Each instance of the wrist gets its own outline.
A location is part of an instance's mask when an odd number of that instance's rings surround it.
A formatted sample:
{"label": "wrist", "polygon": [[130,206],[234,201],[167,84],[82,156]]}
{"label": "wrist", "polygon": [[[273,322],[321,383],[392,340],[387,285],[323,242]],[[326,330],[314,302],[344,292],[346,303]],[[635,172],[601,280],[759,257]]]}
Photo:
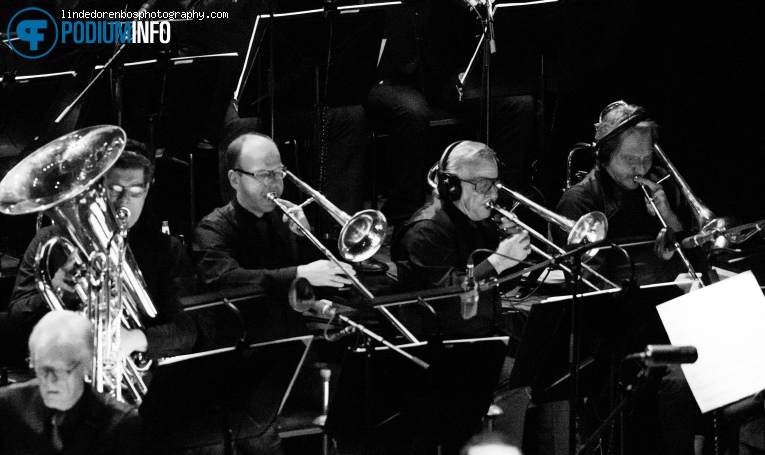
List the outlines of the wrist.
{"label": "wrist", "polygon": [[513,265],[510,260],[495,253],[488,257],[487,259],[491,264],[495,270],[498,274],[509,268]]}

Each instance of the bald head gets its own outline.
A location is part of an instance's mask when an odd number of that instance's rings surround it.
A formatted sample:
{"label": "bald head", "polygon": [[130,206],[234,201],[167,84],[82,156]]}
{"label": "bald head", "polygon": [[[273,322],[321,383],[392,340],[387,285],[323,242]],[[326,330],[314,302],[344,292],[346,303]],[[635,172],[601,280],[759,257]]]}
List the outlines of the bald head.
{"label": "bald head", "polygon": [[282,176],[275,176],[271,171],[281,170],[283,167],[277,146],[269,137],[259,134],[246,134],[239,137],[232,142],[227,151],[228,175],[229,181],[236,194],[236,199],[242,207],[259,217],[266,213],[274,210],[276,206],[267,196],[273,192],[279,198],[283,191],[283,183]]}
{"label": "bald head", "polygon": [[227,148],[226,155],[227,169],[232,170],[241,167],[241,158],[243,151],[259,151],[264,153],[274,151],[278,154],[278,148],[272,139],[265,135],[258,133],[247,133],[236,138]]}

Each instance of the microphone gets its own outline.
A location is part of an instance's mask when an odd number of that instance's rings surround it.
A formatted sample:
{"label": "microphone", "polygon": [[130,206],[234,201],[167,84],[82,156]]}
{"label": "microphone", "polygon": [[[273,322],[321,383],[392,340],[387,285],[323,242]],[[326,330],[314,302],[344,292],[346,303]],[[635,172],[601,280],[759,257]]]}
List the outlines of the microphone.
{"label": "microphone", "polygon": [[682,240],[681,245],[682,248],[691,248],[703,245],[705,243],[720,234],[720,232],[714,230],[710,232],[701,232],[697,234]]}
{"label": "microphone", "polygon": [[326,337],[326,340],[331,342],[345,337],[355,332],[357,327],[352,326],[348,326],[343,329],[335,333],[331,334]]}
{"label": "microphone", "polygon": [[654,345],[647,345],[643,352],[628,355],[624,360],[637,359],[642,361],[649,366],[656,366],[678,364],[686,364],[695,363],[698,358],[698,354],[697,349],[693,346]]}
{"label": "microphone", "polygon": [[309,303],[310,308],[317,312],[319,315],[331,317],[335,315],[337,311],[332,302],[323,299],[317,301],[315,300]]}
{"label": "microphone", "polygon": [[468,258],[467,265],[467,274],[463,286],[465,292],[460,295],[460,299],[461,315],[464,320],[470,319],[476,315],[479,298],[478,285],[474,277],[474,267],[472,255]]}

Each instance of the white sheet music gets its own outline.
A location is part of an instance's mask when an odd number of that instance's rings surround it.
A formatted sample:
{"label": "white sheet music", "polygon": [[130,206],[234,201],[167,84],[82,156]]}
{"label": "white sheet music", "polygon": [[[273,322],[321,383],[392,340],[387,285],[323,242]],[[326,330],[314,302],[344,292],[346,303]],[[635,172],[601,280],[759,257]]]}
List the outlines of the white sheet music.
{"label": "white sheet music", "polygon": [[765,298],[752,272],[746,272],[657,306],[661,318],[673,345],[692,345],[698,349],[698,359],[696,363],[681,366],[695,398],[702,412],[707,412],[732,403],[765,389]]}

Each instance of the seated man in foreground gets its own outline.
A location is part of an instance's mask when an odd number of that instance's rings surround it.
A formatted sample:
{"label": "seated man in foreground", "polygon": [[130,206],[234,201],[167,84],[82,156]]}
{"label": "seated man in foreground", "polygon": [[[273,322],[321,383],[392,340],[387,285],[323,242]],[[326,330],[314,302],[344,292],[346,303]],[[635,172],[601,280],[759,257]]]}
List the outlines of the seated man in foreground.
{"label": "seated man in foreground", "polygon": [[39,454],[63,452],[89,454],[143,454],[141,423],[137,411],[128,405],[117,401],[107,395],[94,392],[85,378],[92,373],[93,345],[93,327],[85,317],[69,311],[48,312],[34,328],[29,339],[30,364],[37,378],[27,382],[0,388],[0,453]]}

